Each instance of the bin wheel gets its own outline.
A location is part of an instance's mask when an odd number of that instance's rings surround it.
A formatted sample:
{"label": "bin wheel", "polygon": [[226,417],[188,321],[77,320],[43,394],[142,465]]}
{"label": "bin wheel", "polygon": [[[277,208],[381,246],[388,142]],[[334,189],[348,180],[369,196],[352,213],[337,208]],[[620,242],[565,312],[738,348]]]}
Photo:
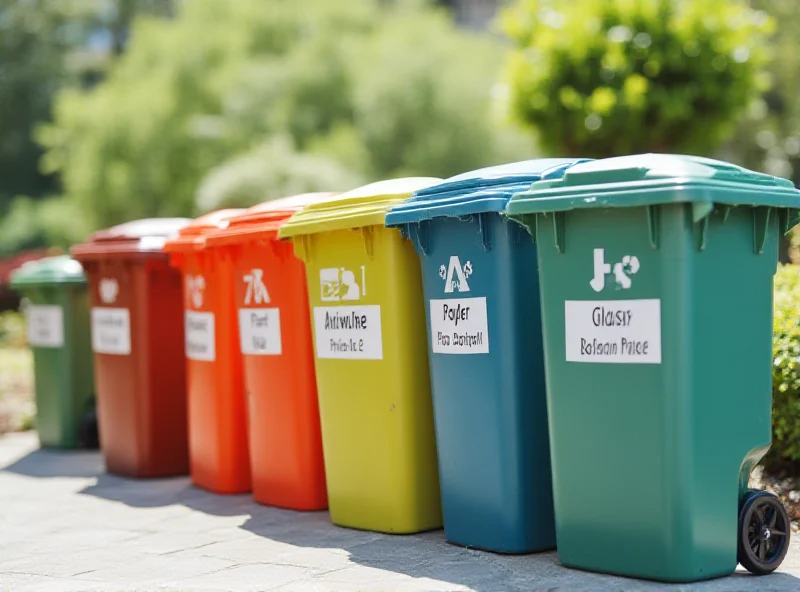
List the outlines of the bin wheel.
{"label": "bin wheel", "polygon": [[738,562],[750,572],[756,575],[765,575],[773,572],[782,563],[789,547],[791,523],[785,508],[778,497],[768,492],[755,490],[746,492],[739,513]]}
{"label": "bin wheel", "polygon": [[84,414],[78,429],[78,439],[80,447],[87,449],[99,449],[99,439],[97,418],[95,410]]}

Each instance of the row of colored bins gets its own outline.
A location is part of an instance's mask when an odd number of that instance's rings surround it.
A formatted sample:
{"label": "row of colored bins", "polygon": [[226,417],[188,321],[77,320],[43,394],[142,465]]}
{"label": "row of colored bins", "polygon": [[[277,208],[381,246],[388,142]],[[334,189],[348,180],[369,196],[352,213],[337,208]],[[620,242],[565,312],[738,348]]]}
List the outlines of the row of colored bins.
{"label": "row of colored bins", "polygon": [[[185,227],[166,247],[184,274],[190,399],[189,426],[216,444],[192,441],[192,471],[197,483],[222,492],[248,486],[245,397],[250,401],[250,453],[264,452],[263,460],[252,464],[254,480],[300,424],[312,426],[301,443],[313,458],[315,409],[308,337],[312,330],[328,499],[335,524],[389,532],[412,532],[440,526],[440,490],[446,536],[454,542],[509,553],[558,547],[562,562],[577,567],[664,580],[697,580],[729,573],[749,552],[742,544],[741,519],[766,498],[747,493],[747,476],[769,445],[770,290],[779,233],[794,225],[799,193],[787,182],[708,159],[649,155],[588,162],[550,159],[483,169],[441,182],[431,178],[384,181],[333,198],[309,200],[301,206],[266,206],[245,212],[217,212]],[[101,328],[127,323],[129,336],[171,330],[157,323],[132,333],[131,318],[147,319],[149,289],[165,269],[164,235],[133,232],[135,225],[102,233],[73,253],[89,263],[103,241],[117,282],[130,275],[128,315],[101,309]],[[106,400],[119,397],[101,378],[111,363],[99,354],[96,361],[101,427],[106,455]],[[305,404],[288,409],[279,398],[291,382],[289,350],[296,356]],[[264,502],[292,506],[269,498],[276,481],[303,464],[299,456],[264,479]],[[718,340],[735,317],[744,339]],[[621,501],[617,472],[636,473]],[[290,239],[308,278],[305,292],[299,262],[278,238]],[[105,278],[89,265],[89,279],[101,295]],[[285,352],[288,318],[299,342]],[[311,470],[324,491],[322,466]],[[766,553],[786,552],[777,542]],[[270,413],[253,413],[261,401]],[[324,506],[323,495],[307,508]],[[736,273],[725,263],[735,256]]]}

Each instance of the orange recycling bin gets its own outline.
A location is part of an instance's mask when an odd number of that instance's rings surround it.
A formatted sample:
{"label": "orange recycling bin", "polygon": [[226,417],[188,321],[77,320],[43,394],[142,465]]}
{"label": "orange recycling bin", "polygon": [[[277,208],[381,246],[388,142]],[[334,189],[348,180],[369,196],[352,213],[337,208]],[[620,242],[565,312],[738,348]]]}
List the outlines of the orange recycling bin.
{"label": "orange recycling bin", "polygon": [[218,258],[232,261],[235,271],[235,297],[244,367],[245,389],[249,399],[250,452],[254,499],[261,503],[298,510],[321,510],[327,508],[327,498],[307,291],[304,263],[294,256],[292,244],[277,239],[277,228],[293,214],[309,204],[331,197],[330,192],[295,196],[258,205],[231,219],[228,227],[208,234],[206,240],[207,249],[216,253]]}
{"label": "orange recycling bin", "polygon": [[165,241],[190,221],[189,219],[147,219],[130,222],[95,233],[86,243],[74,246],[70,253],[82,264],[90,282],[91,332],[100,440],[107,470],[112,473],[136,477],[158,477],[186,474],[188,466],[185,373],[182,351],[184,331],[181,315],[181,277],[169,264],[168,256],[162,250]]}
{"label": "orange recycling bin", "polygon": [[235,303],[235,275],[232,261],[217,251],[206,249],[206,234],[227,226],[229,219],[244,210],[226,209],[202,216],[183,228],[177,237],[167,242],[164,248],[171,255],[171,263],[183,273],[184,298],[185,353],[187,378],[190,472],[195,485],[216,493],[241,493],[250,491],[251,486],[247,431],[246,405]]}

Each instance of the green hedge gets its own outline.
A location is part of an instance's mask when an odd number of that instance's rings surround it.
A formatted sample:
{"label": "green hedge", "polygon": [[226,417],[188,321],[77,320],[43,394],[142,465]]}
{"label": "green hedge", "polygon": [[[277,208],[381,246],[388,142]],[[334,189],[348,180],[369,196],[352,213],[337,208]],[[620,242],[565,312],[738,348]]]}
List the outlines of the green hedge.
{"label": "green hedge", "polygon": [[771,468],[800,463],[800,267],[793,265],[780,266],[775,276],[773,358],[773,441],[771,450],[764,463]]}

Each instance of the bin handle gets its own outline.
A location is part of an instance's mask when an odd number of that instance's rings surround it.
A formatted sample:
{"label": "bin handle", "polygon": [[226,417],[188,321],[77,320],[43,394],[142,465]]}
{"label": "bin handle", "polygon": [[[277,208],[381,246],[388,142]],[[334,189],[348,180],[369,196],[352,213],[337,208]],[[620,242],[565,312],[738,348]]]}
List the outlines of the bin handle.
{"label": "bin handle", "polygon": [[481,243],[484,249],[484,251],[489,252],[491,250],[491,246],[489,232],[489,224],[486,213],[480,213],[477,217],[478,224],[478,228],[481,239]]}
{"label": "bin handle", "polygon": [[553,215],[554,240],[555,246],[559,253],[563,254],[565,249],[565,212],[554,212]]}
{"label": "bin handle", "polygon": [[795,226],[800,222],[800,210],[793,208],[783,208],[779,210],[779,220],[781,233],[786,234]]}
{"label": "bin handle", "polygon": [[650,244],[653,249],[658,250],[660,242],[659,230],[660,216],[659,205],[651,205],[646,208]]}
{"label": "bin handle", "polygon": [[417,239],[417,243],[424,256],[428,256],[430,254],[429,231],[429,220],[423,220],[414,225]]}
{"label": "bin handle", "polygon": [[372,226],[365,226],[361,228],[361,232],[365,250],[368,257],[371,261],[373,259],[374,251],[374,232]]}
{"label": "bin handle", "polygon": [[308,235],[298,235],[291,239],[296,257],[305,263],[309,263],[311,259],[311,250],[312,252],[311,237]]}
{"label": "bin handle", "polygon": [[772,207],[753,207],[754,237],[754,248],[756,254],[763,254],[764,247],[770,224],[770,216]]}

